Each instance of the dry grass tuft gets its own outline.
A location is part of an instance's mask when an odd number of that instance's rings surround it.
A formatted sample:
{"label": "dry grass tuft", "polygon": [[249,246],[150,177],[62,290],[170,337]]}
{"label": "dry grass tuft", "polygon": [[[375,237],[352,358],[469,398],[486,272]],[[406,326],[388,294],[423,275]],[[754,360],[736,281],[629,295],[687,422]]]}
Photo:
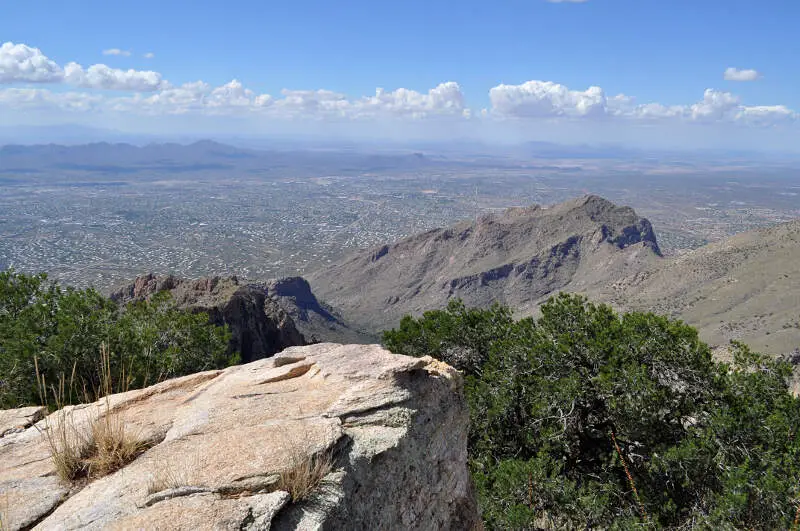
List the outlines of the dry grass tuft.
{"label": "dry grass tuft", "polygon": [[147,491],[147,495],[154,494],[166,490],[189,486],[190,482],[189,471],[194,468],[191,464],[181,469],[177,469],[169,462],[156,462],[154,470],[148,482]]}
{"label": "dry grass tuft", "polygon": [[315,490],[322,480],[333,468],[333,459],[330,451],[326,451],[316,454],[301,456],[294,456],[293,461],[290,467],[280,472],[277,489],[287,491],[290,495],[293,502],[298,502],[306,498],[311,492]]}
{"label": "dry grass tuft", "polygon": [[[73,481],[82,477],[96,478],[115,472],[133,460],[151,445],[142,440],[128,429],[120,412],[111,407],[109,397],[113,392],[111,381],[110,356],[106,347],[102,344],[101,349],[102,370],[101,375],[102,389],[105,399],[105,410],[101,416],[92,422],[89,427],[81,427],[74,417],[75,408],[64,409],[65,390],[72,387],[72,381],[67,388],[63,375],[59,380],[58,388],[50,388],[58,411],[45,419],[45,426],[43,431],[57,475],[64,481]],[[47,406],[47,383],[38,370],[38,363],[35,361],[42,403]],[[58,416],[58,420],[51,419]]]}
{"label": "dry grass tuft", "polygon": [[117,471],[133,460],[147,448],[148,444],[126,428],[125,423],[119,414],[110,412],[106,405],[106,412],[103,416],[92,423],[91,432],[91,439],[92,443],[89,454],[85,459],[90,477],[101,477]]}
{"label": "dry grass tuft", "polygon": [[[89,436],[78,429],[74,416],[75,410],[71,408],[65,410],[65,390],[67,386],[63,375],[59,378],[58,387],[51,387],[52,396],[55,402],[56,413],[44,418],[44,428],[42,432],[46,440],[51,459],[59,478],[65,481],[72,481],[87,474],[84,460],[90,453],[91,441]],[[34,361],[41,400],[43,405],[49,408],[47,397],[47,383],[38,368],[38,361],[35,357]]]}

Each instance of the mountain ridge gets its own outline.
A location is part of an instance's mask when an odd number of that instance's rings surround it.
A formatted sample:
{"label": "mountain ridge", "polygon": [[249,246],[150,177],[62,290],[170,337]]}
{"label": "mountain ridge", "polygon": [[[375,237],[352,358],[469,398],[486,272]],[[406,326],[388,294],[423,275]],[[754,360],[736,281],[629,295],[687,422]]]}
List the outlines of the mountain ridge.
{"label": "mountain ridge", "polygon": [[593,194],[554,205],[520,207],[435,229],[354,254],[307,276],[315,293],[355,324],[373,333],[396,326],[403,315],[441,308],[452,298],[461,298],[467,306],[485,307],[495,302],[510,306],[518,317],[537,315],[539,303],[559,291],[579,293],[622,310],[650,311],[682,319],[699,329],[701,337],[712,346],[724,348],[731,340],[742,340],[755,349],[778,355],[793,352],[800,344],[800,220],[740,234],[676,257],[662,256],[652,224],[629,207],[621,207]]}
{"label": "mountain ridge", "polygon": [[594,194],[549,207],[535,206],[509,209],[500,214],[489,214],[445,228],[435,229],[353,255],[315,272],[308,276],[315,293],[356,324],[370,331],[395,326],[401,316],[443,306],[450,298],[459,297],[468,305],[483,306],[496,302],[510,305],[525,314],[535,311],[535,302],[576,282],[575,287],[587,289],[610,280],[606,273],[640,268],[637,263],[662,259],[652,224],[629,207],[620,207]]}

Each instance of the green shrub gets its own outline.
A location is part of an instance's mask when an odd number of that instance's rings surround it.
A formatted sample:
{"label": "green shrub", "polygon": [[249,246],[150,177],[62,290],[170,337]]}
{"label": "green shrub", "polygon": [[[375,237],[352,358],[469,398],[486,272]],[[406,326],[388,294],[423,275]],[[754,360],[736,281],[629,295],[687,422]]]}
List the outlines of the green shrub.
{"label": "green shrub", "polygon": [[[800,401],[789,393],[790,366],[751,352],[743,345],[734,344],[734,362],[730,365],[713,362],[709,348],[699,340],[696,330],[683,323],[647,313],[616,314],[609,306],[591,304],[579,296],[560,294],[541,306],[541,318],[512,321],[508,309],[472,310],[455,301],[442,311],[428,312],[418,319],[404,317],[399,329],[384,333],[384,343],[393,351],[411,355],[436,355],[465,372],[471,419],[469,442],[470,464],[486,526],[491,529],[527,529],[545,527],[627,527],[789,528],[795,516],[800,475]],[[640,509],[631,479],[643,505]],[[611,434],[620,445],[617,453]]]}
{"label": "green shrub", "polygon": [[62,288],[53,282],[48,282],[45,274],[31,276],[11,271],[0,272],[0,409],[40,403],[40,395],[36,378],[35,360],[41,376],[49,386],[65,377],[68,382],[64,403],[92,400],[100,394],[102,368],[99,354],[102,343],[109,347],[110,370],[115,380],[111,384],[114,389],[130,389],[142,387],[164,379],[208,369],[224,367],[237,361],[237,356],[225,355],[230,333],[226,329],[210,324],[207,314],[191,312],[177,308],[167,291],[157,294],[149,300],[131,303],[122,308],[92,289]]}

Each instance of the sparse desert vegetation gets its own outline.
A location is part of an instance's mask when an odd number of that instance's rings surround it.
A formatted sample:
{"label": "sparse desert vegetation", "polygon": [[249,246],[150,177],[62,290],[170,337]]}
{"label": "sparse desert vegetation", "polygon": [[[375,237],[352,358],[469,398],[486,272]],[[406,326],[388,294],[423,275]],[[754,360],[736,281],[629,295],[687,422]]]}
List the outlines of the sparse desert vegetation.
{"label": "sparse desert vegetation", "polygon": [[[46,379],[38,370],[38,362],[34,359],[43,405],[48,405],[48,392],[52,396],[56,410],[54,414],[46,417],[42,431],[57,475],[64,481],[74,481],[84,477],[93,479],[115,472],[134,459],[151,445],[151,441],[142,440],[132,428],[128,426],[122,413],[111,406],[110,397],[114,392],[109,352],[105,345],[101,345],[100,360],[101,371],[100,376],[102,398],[99,413],[92,419],[92,405],[79,409],[66,405],[65,399],[67,386],[63,374],[59,379],[58,387],[48,389]],[[123,375],[117,381],[127,381]],[[116,391],[121,392],[128,390],[123,388]],[[75,375],[73,370],[71,383]]]}
{"label": "sparse desert vegetation", "polygon": [[283,490],[289,493],[293,502],[299,502],[305,499],[318,487],[320,483],[333,469],[333,460],[332,453],[328,450],[307,455],[294,452],[290,463],[288,467],[280,471],[277,486],[277,490]]}

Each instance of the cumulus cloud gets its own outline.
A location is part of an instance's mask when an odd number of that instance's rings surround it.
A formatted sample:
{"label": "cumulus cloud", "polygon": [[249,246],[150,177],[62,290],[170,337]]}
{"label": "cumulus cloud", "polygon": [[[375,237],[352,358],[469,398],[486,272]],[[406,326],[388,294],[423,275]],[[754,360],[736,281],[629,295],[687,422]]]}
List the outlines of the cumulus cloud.
{"label": "cumulus cloud", "polygon": [[607,96],[600,87],[593,86],[584,91],[577,91],[556,83],[543,81],[529,81],[519,85],[498,85],[490,90],[491,114],[500,118],[523,119],[613,119],[655,121],[673,119],[701,123],[740,122],[755,125],[766,126],[790,122],[798,118],[797,113],[784,106],[744,106],[738,97],[728,92],[711,89],[705,90],[702,100],[693,104],[668,106],[658,103],[637,103],[635,98],[625,95]]}
{"label": "cumulus cloud", "polygon": [[729,67],[724,71],[724,79],[728,81],[736,81],[740,82],[755,81],[761,78],[761,74],[757,71],[752,69],[740,69]]}
{"label": "cumulus cloud", "polygon": [[[437,120],[450,123],[473,118],[459,83],[448,81],[423,92],[401,87],[390,91],[379,87],[372,96],[354,97],[327,90],[284,90],[276,96],[259,93],[235,79],[221,86],[212,86],[202,81],[172,85],[159,72],[116,69],[101,63],[86,67],[74,62],[61,66],[47,57],[37,48],[9,42],[0,46],[0,83],[10,84],[41,83],[64,84],[91,90],[87,92],[67,92],[28,88],[11,88],[0,93],[0,106],[28,109],[32,108],[95,111],[148,116],[173,115],[248,116],[255,120],[284,119],[347,121]],[[621,122],[640,122],[735,123],[763,127],[793,122],[798,119],[798,113],[782,105],[747,106],[736,96],[728,92],[712,89],[705,90],[700,101],[679,105],[666,105],[656,102],[639,102],[634,97],[623,94],[610,95],[596,85],[579,91],[551,81],[532,80],[518,85],[502,84],[489,89],[489,107],[476,113],[474,122],[518,120]],[[756,71],[730,69],[740,78],[759,76]],[[118,91],[132,93],[111,95],[94,91]]]}
{"label": "cumulus cloud", "polygon": [[[92,65],[87,68],[73,62],[67,64],[63,68],[43,54],[39,49],[22,44],[7,42],[0,46],[0,83],[64,83],[84,88],[141,92],[150,92],[169,88],[169,83],[164,80],[159,72],[148,71],[126,70],[115,69],[103,64]],[[107,55],[125,55],[130,53],[116,49],[106,50]]]}
{"label": "cumulus cloud", "polygon": [[151,59],[155,57],[155,54],[152,52],[148,52],[144,54],[143,53],[143,57],[147,59]]}
{"label": "cumulus cloud", "polygon": [[573,91],[563,85],[547,81],[534,81],[526,82],[520,85],[508,85],[502,84],[490,89],[489,96],[493,111],[502,116],[529,118],[597,116],[605,115],[607,98],[600,87],[593,86],[584,91]]}
{"label": "cumulus cloud", "polygon": [[388,92],[381,88],[377,89],[375,96],[362,98],[353,103],[353,111],[358,117],[389,114],[394,116],[407,117],[419,119],[434,116],[468,116],[468,111],[465,104],[464,96],[457,82],[445,82],[430,90],[426,94],[403,88]]}
{"label": "cumulus cloud", "polygon": [[110,48],[112,49],[107,49],[103,51],[103,55],[112,56],[123,56],[127,57],[131,56],[131,51],[124,50],[117,48]]}
{"label": "cumulus cloud", "polygon": [[207,114],[250,114],[260,116],[293,119],[367,120],[372,119],[428,119],[436,117],[461,119],[470,115],[458,83],[451,82],[443,83],[425,93],[402,88],[391,91],[377,89],[374,96],[351,99],[343,94],[327,90],[282,90],[280,96],[274,97],[268,94],[259,94],[247,88],[237,79],[218,87],[213,87],[200,81],[176,87],[168,87],[146,96],[140,94],[114,99],[113,109],[154,114],[184,114],[192,112]]}
{"label": "cumulus cloud", "polygon": [[736,117],[737,120],[753,125],[766,126],[790,123],[798,118],[797,113],[782,105],[777,105],[773,106],[759,106],[743,107],[739,108]]}
{"label": "cumulus cloud", "polygon": [[150,95],[136,94],[132,96],[115,98],[110,105],[115,111],[139,113],[151,115],[169,114],[182,115],[190,113],[220,115],[252,112],[269,104],[271,97],[267,95],[258,95],[237,80],[232,81],[216,88],[202,81],[186,83],[180,86],[172,86],[168,84],[162,89]]}
{"label": "cumulus cloud", "polygon": [[15,44],[11,42],[6,42],[0,46],[0,83],[48,83],[60,81],[63,74],[62,69],[53,61],[48,58],[37,48],[30,47],[24,44]]}
{"label": "cumulus cloud", "polygon": [[168,84],[163,80],[161,74],[153,71],[144,71],[115,69],[102,64],[91,65],[87,70],[77,63],[68,63],[64,69],[64,81],[69,84],[86,88],[127,91],[144,92],[155,91],[164,88],[168,88]]}
{"label": "cumulus cloud", "polygon": [[729,93],[711,89],[707,89],[704,93],[703,100],[694,104],[689,107],[690,115],[693,120],[704,121],[722,121],[731,118],[740,107],[740,102],[739,98]]}

